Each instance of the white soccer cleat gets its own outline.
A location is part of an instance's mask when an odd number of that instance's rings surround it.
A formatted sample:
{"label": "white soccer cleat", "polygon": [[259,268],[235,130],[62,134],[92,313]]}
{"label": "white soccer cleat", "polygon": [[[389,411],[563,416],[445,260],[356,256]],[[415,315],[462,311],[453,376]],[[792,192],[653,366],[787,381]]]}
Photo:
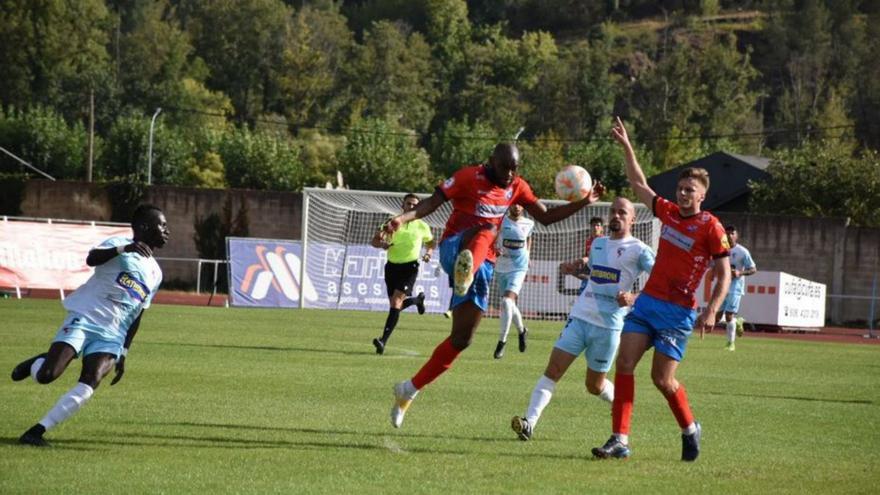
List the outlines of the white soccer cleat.
{"label": "white soccer cleat", "polygon": [[412,400],[406,393],[405,382],[399,382],[393,386],[393,393],[395,401],[391,409],[390,416],[392,426],[396,428],[400,428],[403,422],[405,414],[412,402]]}
{"label": "white soccer cleat", "polygon": [[474,267],[473,253],[468,249],[463,249],[457,256],[454,265],[453,273],[454,285],[454,291],[456,295],[461,296],[466,295],[474,279],[473,265]]}

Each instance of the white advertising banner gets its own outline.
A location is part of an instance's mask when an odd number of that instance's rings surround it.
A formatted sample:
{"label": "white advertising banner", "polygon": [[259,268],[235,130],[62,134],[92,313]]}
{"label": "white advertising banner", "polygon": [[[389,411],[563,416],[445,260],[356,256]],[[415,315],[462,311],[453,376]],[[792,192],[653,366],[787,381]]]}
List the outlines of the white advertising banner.
{"label": "white advertising banner", "polygon": [[[745,290],[740,304],[739,315],[752,324],[799,327],[823,327],[825,322],[825,310],[826,288],[825,284],[814,282],[783,272],[774,272],[760,271],[753,275],[745,278]],[[701,311],[710,296],[710,289],[707,284],[708,272],[698,290],[698,304]]]}

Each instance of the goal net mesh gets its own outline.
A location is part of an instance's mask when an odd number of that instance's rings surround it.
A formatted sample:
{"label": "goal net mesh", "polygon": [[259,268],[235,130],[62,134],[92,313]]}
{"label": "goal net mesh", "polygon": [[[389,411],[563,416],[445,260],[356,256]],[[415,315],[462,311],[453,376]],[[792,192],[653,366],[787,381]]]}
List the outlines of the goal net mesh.
{"label": "goal net mesh", "polygon": [[[388,310],[388,300],[384,282],[385,251],[371,247],[370,242],[377,229],[390,217],[400,213],[404,193],[307,188],[304,192],[303,213],[303,259],[301,280],[307,280],[315,289],[313,298],[302,298],[302,306],[306,308]],[[536,223],[532,236],[531,264],[517,303],[525,317],[532,319],[561,319],[566,317],[581,285],[580,279],[560,273],[560,263],[583,257],[585,241],[590,231],[589,218],[599,217],[607,222],[611,203],[601,202],[586,207],[565,220],[546,226]],[[447,310],[451,294],[448,275],[439,267],[439,252],[438,248],[429,263],[422,263],[412,295],[424,292],[426,296],[425,306],[428,312],[441,313]],[[645,205],[637,204],[634,236],[656,249],[659,238],[659,223]],[[451,211],[451,202],[446,202],[433,213],[422,219],[431,227],[435,240],[439,240]],[[494,282],[490,292],[489,316],[498,314],[500,295]],[[549,209],[565,203],[558,200],[541,200]],[[646,281],[644,276],[637,283],[636,289]],[[423,199],[429,195],[418,194]]]}

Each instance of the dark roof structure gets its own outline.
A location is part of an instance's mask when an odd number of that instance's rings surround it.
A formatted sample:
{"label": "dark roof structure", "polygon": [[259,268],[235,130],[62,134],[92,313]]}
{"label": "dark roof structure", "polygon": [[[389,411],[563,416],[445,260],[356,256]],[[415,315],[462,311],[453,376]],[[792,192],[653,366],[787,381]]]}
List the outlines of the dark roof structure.
{"label": "dark roof structure", "polygon": [[708,170],[710,178],[710,186],[707,196],[702,205],[702,209],[710,211],[748,212],[748,201],[751,191],[748,185],[749,181],[762,182],[771,178],[766,170],[771,160],[764,157],[741,155],[719,151],[648,178],[649,186],[661,197],[674,201],[678,175],[684,169],[690,167],[699,167]]}

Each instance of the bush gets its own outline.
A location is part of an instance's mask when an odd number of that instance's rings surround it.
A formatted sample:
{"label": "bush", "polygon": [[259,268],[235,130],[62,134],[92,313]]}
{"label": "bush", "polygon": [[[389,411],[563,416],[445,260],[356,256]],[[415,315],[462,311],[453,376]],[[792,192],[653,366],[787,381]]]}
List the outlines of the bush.
{"label": "bush", "polygon": [[[85,178],[85,163],[87,148],[87,134],[81,122],[69,126],[61,116],[51,109],[37,106],[24,110],[16,110],[0,111],[0,145],[32,165],[57,179],[67,179],[80,180]],[[16,170],[20,168],[28,174],[35,174],[30,169],[26,169],[17,161],[5,154],[0,154],[0,165],[5,170]]]}
{"label": "bush", "polygon": [[304,177],[303,167],[300,157],[300,149],[291,141],[278,136],[242,128],[222,136],[219,145],[219,152],[226,169],[226,180],[230,187],[267,190],[296,191],[303,187]]}
{"label": "bush", "polygon": [[[110,129],[102,150],[99,161],[100,178],[109,179],[135,176],[147,182],[150,116],[129,115],[118,118]],[[193,146],[185,141],[176,129],[163,125],[160,118],[154,127],[152,168],[151,173],[153,184],[178,184],[182,182],[194,154]]]}

